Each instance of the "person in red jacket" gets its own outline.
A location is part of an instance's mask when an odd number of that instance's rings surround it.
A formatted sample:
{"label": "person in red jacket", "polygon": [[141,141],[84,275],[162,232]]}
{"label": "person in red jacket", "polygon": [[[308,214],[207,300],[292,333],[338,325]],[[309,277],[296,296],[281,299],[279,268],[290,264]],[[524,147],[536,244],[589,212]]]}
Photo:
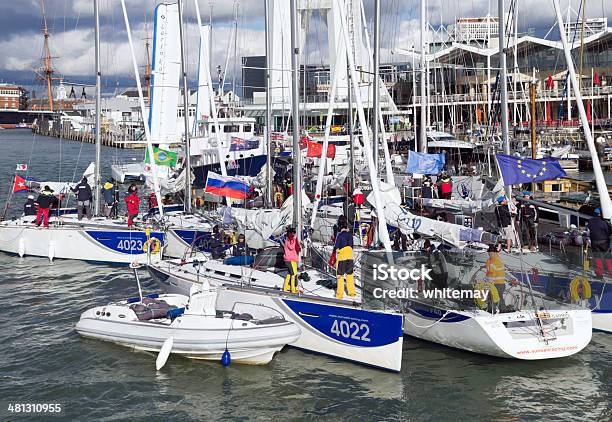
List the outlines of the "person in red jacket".
{"label": "person in red jacket", "polygon": [[127,206],[128,214],[128,219],[127,223],[130,228],[133,226],[134,220],[137,216],[139,212],[139,205],[140,201],[138,195],[138,190],[135,184],[131,184],[128,189],[128,192],[125,201]]}
{"label": "person in red jacket", "polygon": [[149,195],[148,200],[148,206],[149,210],[158,206],[158,203],[157,198],[155,192],[153,192]]}
{"label": "person in red jacket", "polygon": [[453,182],[451,177],[444,171],[441,176],[437,182],[439,189],[439,198],[444,199],[451,199]]}

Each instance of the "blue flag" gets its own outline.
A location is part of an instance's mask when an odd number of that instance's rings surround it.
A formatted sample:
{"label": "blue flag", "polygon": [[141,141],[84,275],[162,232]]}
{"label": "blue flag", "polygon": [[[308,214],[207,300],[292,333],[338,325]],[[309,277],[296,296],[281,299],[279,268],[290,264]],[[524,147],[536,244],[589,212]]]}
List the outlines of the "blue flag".
{"label": "blue flag", "polygon": [[408,162],[406,171],[407,173],[426,174],[438,174],[443,170],[445,163],[445,154],[432,154],[409,151],[408,158]]}
{"label": "blue flag", "polygon": [[505,186],[518,184],[535,182],[554,179],[561,177],[565,177],[566,173],[556,159],[550,157],[542,159],[533,159],[517,157],[501,154],[496,154],[496,156]]}

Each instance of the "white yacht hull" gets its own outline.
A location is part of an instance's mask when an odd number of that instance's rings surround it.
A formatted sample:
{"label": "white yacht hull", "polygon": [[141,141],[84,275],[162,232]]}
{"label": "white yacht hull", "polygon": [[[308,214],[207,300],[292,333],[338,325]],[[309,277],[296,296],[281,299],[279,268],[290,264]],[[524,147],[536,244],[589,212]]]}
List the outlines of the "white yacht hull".
{"label": "white yacht hull", "polygon": [[544,335],[542,335],[535,314],[531,311],[492,314],[482,311],[449,311],[427,305],[413,303],[405,315],[404,333],[414,337],[451,347],[476,353],[499,357],[526,360],[535,360],[557,358],[573,355],[587,346],[591,339],[592,333],[591,316],[588,310],[570,310],[548,311],[543,319]]}
{"label": "white yacht hull", "polygon": [[[161,258],[161,249],[156,255],[150,255],[145,252],[147,237],[144,231],[89,228],[79,228],[72,226],[52,226],[46,229],[30,225],[23,225],[4,221],[0,226],[0,251],[17,254],[21,257],[28,256],[46,257],[51,261],[56,258],[81,260],[104,263],[113,263],[128,264],[134,262],[146,263],[152,258]],[[151,232],[150,236],[156,238],[163,246],[164,234],[159,232]]]}
{"label": "white yacht hull", "polygon": [[205,279],[213,286],[223,285],[224,289],[219,293],[218,302],[222,308],[228,309],[237,303],[253,303],[265,306],[280,312],[286,319],[298,325],[301,330],[301,336],[291,346],[305,350],[311,351],[393,371],[400,371],[403,339],[401,314],[361,309],[361,293],[359,289],[355,298],[346,297],[342,301],[334,298],[335,290],[324,289],[313,280],[305,284],[304,290],[310,294],[302,295],[286,293],[281,290],[284,281],[279,275],[243,267],[226,265],[212,261],[211,266],[197,276],[191,263],[173,265],[166,261],[148,266],[149,272],[160,284],[163,290],[170,293],[184,294],[190,291],[193,285]]}

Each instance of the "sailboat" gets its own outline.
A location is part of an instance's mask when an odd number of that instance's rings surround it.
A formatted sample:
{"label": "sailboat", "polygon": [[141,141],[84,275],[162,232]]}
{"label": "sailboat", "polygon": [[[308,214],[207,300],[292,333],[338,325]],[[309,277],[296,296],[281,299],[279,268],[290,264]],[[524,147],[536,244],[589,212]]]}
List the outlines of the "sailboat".
{"label": "sailboat", "polygon": [[[101,226],[91,222],[87,224],[68,218],[64,220],[60,217],[51,221],[48,229],[39,228],[29,219],[13,219],[0,222],[0,251],[26,256],[35,256],[46,257],[51,261],[55,259],[75,259],[93,262],[130,264],[135,261],[144,262],[160,258],[165,238],[163,232],[146,229],[133,229],[114,223]],[[95,4],[96,54],[96,128],[100,128],[100,94],[99,25],[97,0]],[[94,185],[97,187],[93,205],[99,204],[100,169],[101,144],[100,130],[96,130],[96,156]],[[99,211],[96,205],[94,210]]]}
{"label": "sailboat", "polygon": [[[612,334],[612,290],[610,285],[612,281],[612,259],[608,256],[594,257],[592,268],[572,266],[552,257],[540,253],[528,254],[523,258],[524,263],[518,261],[516,257],[508,256],[508,266],[516,273],[519,268],[526,267],[532,271],[533,287],[542,292],[550,292],[562,299],[583,307],[592,311],[592,329]],[[600,206],[603,218],[609,221],[612,217],[612,204],[603,172],[583,102],[580,86],[577,80],[576,73],[565,30],[558,0],[553,0],[554,7],[570,82],[575,96],[583,132],[592,162],[596,185],[600,200]]]}
{"label": "sailboat", "polygon": [[[158,265],[152,263],[148,267],[152,276],[159,281],[162,289],[172,292],[185,292],[205,278],[212,286],[222,286],[223,290],[218,299],[219,306],[226,308],[241,302],[259,303],[281,312],[286,319],[295,323],[301,328],[302,334],[291,346],[393,371],[400,371],[403,339],[402,326],[402,315],[391,311],[364,309],[359,292],[354,298],[336,299],[334,289],[324,285],[329,284],[330,276],[314,269],[305,269],[302,282],[303,292],[297,294],[285,292],[279,289],[282,278],[273,267],[277,256],[277,250],[267,250],[261,254],[262,265],[260,270],[234,265],[211,259],[206,254],[196,253],[185,259],[166,260]],[[296,22],[297,8],[296,1],[291,1],[293,72],[293,155],[295,161],[300,161],[297,76]],[[293,202],[291,223],[298,228],[297,232],[301,234],[301,214],[304,210],[301,204],[301,195],[297,194],[292,197]],[[295,166],[294,178],[296,186],[301,186],[300,166]]]}

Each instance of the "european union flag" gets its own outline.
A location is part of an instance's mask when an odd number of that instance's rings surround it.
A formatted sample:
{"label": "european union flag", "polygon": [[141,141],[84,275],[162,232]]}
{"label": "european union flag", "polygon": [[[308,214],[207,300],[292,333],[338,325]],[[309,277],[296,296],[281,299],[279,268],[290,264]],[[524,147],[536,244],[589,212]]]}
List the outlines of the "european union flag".
{"label": "european union flag", "polygon": [[432,154],[409,151],[406,171],[407,173],[426,174],[438,174],[443,170],[445,163],[445,158],[444,154]]}
{"label": "european union flag", "polygon": [[561,177],[565,177],[566,173],[556,159],[550,157],[542,159],[533,159],[518,157],[502,154],[496,154],[496,156],[505,186],[518,184],[535,182],[554,179]]}

